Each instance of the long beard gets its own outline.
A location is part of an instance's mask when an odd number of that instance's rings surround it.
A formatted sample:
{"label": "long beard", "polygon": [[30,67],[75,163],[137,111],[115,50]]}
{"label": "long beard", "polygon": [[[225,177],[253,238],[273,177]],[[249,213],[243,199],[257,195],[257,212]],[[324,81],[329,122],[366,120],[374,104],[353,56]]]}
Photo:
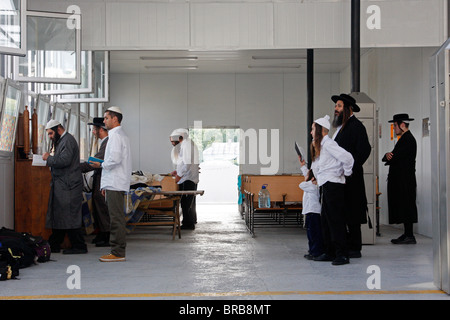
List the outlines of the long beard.
{"label": "long beard", "polygon": [[61,137],[61,135],[57,132],[55,130],[55,134],[53,139],[52,140],[54,145],[56,145],[60,139]]}
{"label": "long beard", "polygon": [[333,127],[336,128],[342,125],[343,121],[343,112],[342,112],[338,114],[335,114],[332,124]]}

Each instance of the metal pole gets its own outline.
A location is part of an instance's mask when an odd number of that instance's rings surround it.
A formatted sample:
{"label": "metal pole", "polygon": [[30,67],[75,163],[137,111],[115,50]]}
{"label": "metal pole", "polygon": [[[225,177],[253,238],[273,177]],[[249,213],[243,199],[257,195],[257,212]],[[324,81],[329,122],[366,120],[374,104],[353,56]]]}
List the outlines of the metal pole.
{"label": "metal pole", "polygon": [[351,3],[351,61],[352,83],[352,92],[360,92],[360,0],[352,0]]}
{"label": "metal pole", "polygon": [[311,155],[310,146],[312,141],[312,137],[309,133],[313,122],[313,114],[314,108],[313,97],[314,89],[313,91],[314,85],[314,78],[313,76],[314,72],[313,68],[314,62],[314,49],[307,49],[307,129],[308,135],[307,133],[308,140],[307,138],[308,159],[308,163],[311,164]]}

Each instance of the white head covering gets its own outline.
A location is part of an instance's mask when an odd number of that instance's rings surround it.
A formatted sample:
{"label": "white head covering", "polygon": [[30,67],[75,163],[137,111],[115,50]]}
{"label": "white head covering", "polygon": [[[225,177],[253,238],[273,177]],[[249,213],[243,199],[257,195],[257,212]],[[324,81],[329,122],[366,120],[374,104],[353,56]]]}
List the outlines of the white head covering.
{"label": "white head covering", "polygon": [[115,112],[121,114],[123,114],[120,108],[116,106],[112,106],[108,108],[107,111],[110,111]]}
{"label": "white head covering", "polygon": [[327,115],[326,115],[322,118],[316,119],[314,122],[320,125],[328,130],[330,129],[330,124],[329,119],[331,118]]}
{"label": "white head covering", "polygon": [[170,140],[173,141],[179,141],[179,137],[182,136],[184,140],[187,139],[188,135],[188,130],[181,128],[180,128],[173,131],[170,136]]}
{"label": "white head covering", "polygon": [[47,130],[59,125],[61,125],[61,123],[57,120],[51,119],[46,125],[45,129]]}

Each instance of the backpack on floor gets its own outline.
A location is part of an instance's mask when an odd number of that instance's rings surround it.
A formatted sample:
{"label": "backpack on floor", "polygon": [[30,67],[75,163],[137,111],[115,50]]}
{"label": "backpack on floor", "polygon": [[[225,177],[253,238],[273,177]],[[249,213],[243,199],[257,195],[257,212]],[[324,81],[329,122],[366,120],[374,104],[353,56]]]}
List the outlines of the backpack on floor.
{"label": "backpack on floor", "polygon": [[0,281],[3,281],[12,279],[16,279],[19,274],[19,257],[12,254],[12,250],[6,247],[0,241]]}
{"label": "backpack on floor", "polygon": [[49,243],[44,239],[40,236],[34,236],[28,233],[24,233],[22,234],[25,240],[31,248],[33,248],[37,257],[37,261],[42,263],[50,260],[51,253],[51,249]]}
{"label": "backpack on floor", "polygon": [[36,260],[39,262],[45,262],[50,260],[51,251],[49,243],[40,236],[34,236],[28,233],[20,233],[13,230],[2,227],[0,230],[0,241],[4,240],[9,241],[9,245],[17,250],[18,246],[22,252],[22,256],[23,256],[21,265],[25,267],[30,265]]}

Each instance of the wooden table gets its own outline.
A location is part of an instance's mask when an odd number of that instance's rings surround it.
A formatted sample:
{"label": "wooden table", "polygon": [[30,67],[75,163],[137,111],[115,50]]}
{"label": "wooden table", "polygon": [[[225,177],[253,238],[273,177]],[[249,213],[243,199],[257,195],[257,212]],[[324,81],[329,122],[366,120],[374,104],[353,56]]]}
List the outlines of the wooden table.
{"label": "wooden table", "polygon": [[[204,195],[204,190],[192,191],[150,191],[148,192],[141,190],[140,196],[145,198],[140,201],[135,210],[142,214],[137,221],[127,223],[128,226],[151,226],[172,225],[173,227],[172,235],[174,240],[177,233],[179,238],[181,238],[180,206],[180,202],[183,195]],[[143,217],[151,218],[147,220],[152,220],[152,218],[163,217],[169,217],[169,219],[153,219],[153,221],[141,221]],[[157,199],[153,198],[157,195],[160,195],[164,197]]]}

